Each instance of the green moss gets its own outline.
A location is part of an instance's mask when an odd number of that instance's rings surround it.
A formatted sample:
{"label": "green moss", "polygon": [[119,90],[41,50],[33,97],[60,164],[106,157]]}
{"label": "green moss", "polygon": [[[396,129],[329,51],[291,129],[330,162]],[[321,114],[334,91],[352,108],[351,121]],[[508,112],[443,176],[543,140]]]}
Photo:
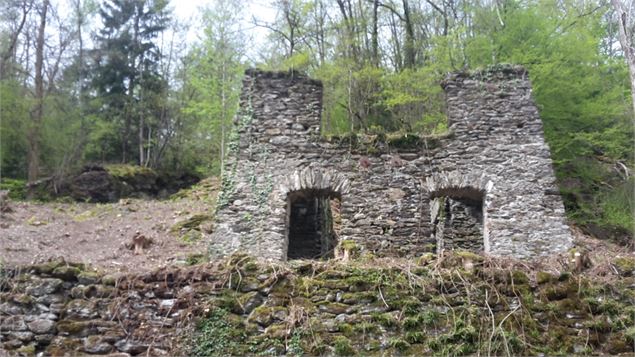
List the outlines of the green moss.
{"label": "green moss", "polygon": [[397,321],[392,314],[388,313],[384,313],[372,312],[371,317],[372,321],[378,323],[382,326],[389,328],[393,328],[399,325]]}
{"label": "green moss", "polygon": [[516,270],[511,272],[511,278],[514,284],[529,284],[530,281],[528,277],[525,273],[521,271]]}
{"label": "green moss", "polygon": [[345,313],[349,310],[350,306],[345,304],[333,302],[334,303],[326,303],[320,304],[319,309],[321,311],[322,311],[337,315]]}
{"label": "green moss", "polygon": [[32,343],[28,345],[26,345],[21,347],[14,351],[20,355],[35,355],[36,349],[36,343]]}
{"label": "green moss", "polygon": [[425,253],[418,257],[416,261],[417,265],[424,266],[428,265],[432,262],[436,260],[436,254],[429,252],[430,253]]}
{"label": "green moss", "polygon": [[621,276],[632,276],[635,271],[635,258],[625,257],[621,257],[612,261],[613,266],[616,268]]}
{"label": "green moss", "polygon": [[271,338],[278,339],[282,339],[286,338],[289,334],[289,330],[287,324],[283,323],[276,323],[269,326],[265,329],[265,335]]}
{"label": "green moss", "polygon": [[607,321],[606,317],[597,317],[596,319],[590,320],[585,321],[583,324],[584,327],[596,332],[603,333],[611,332],[612,328],[611,324]]}
{"label": "green moss", "polygon": [[259,306],[253,310],[248,319],[249,322],[255,322],[262,326],[267,326],[271,325],[273,321],[281,321],[285,319],[288,315],[288,311],[286,307],[278,306]]}
{"label": "green moss", "polygon": [[102,274],[98,272],[92,271],[81,271],[77,276],[78,279],[80,283],[87,284],[98,284],[102,277]]}
{"label": "green moss", "polygon": [[55,268],[56,268],[67,263],[62,259],[56,259],[49,262],[38,264],[32,265],[31,268],[32,271],[38,274],[51,274]]}
{"label": "green moss", "polygon": [[338,323],[336,327],[337,327],[337,331],[343,334],[348,337],[351,337],[353,334],[353,326],[347,323]]}
{"label": "green moss", "polygon": [[543,284],[551,282],[553,282],[555,279],[550,273],[542,271],[540,271],[536,273],[536,282],[539,284]]}
{"label": "green moss", "polygon": [[52,273],[53,276],[60,279],[67,281],[76,281],[78,276],[81,272],[80,268],[69,266],[61,266],[56,268],[55,268]]}
{"label": "green moss", "polygon": [[398,149],[414,149],[421,148],[425,143],[420,137],[414,134],[408,134],[394,133],[396,134],[391,134],[387,136],[387,142],[390,147]]}
{"label": "green moss", "polygon": [[170,229],[171,232],[176,232],[176,233],[184,231],[196,230],[200,231],[201,227],[203,223],[212,221],[214,217],[208,214],[196,214],[188,218],[173,225]]}
{"label": "green moss", "polygon": [[222,310],[229,311],[236,313],[242,313],[242,308],[238,301],[239,295],[235,291],[231,290],[225,290],[215,298],[212,302],[215,306]]}
{"label": "green moss", "polygon": [[371,292],[365,291],[367,292],[351,293],[346,293],[342,295],[341,301],[347,304],[368,304],[373,302],[377,300],[377,292]]}
{"label": "green moss", "polygon": [[397,307],[401,307],[402,312],[407,316],[411,316],[416,315],[420,312],[422,306],[421,302],[417,299],[413,297],[407,297],[402,299],[401,299],[391,303],[391,306]]}
{"label": "green moss", "polygon": [[550,301],[563,299],[567,297],[569,293],[569,290],[567,286],[561,284],[559,285],[554,284],[547,287],[544,291],[545,297]]}
{"label": "green moss", "polygon": [[378,331],[378,325],[367,321],[364,321],[353,325],[353,331],[357,333],[365,334],[370,333],[374,333]]}
{"label": "green moss", "polygon": [[185,264],[190,266],[202,264],[208,262],[208,256],[205,254],[190,254],[186,257],[185,261]]}
{"label": "green moss", "polygon": [[356,354],[355,348],[354,350],[349,339],[343,336],[336,336],[333,341],[333,345],[336,355],[341,356],[351,356]]}
{"label": "green moss", "polygon": [[35,302],[34,298],[26,294],[14,294],[16,295],[12,295],[12,300],[17,303],[23,305],[31,305],[35,303]]}
{"label": "green moss", "polygon": [[355,241],[351,240],[342,240],[338,245],[337,249],[342,252],[338,254],[345,254],[350,258],[355,258],[359,256],[360,248]]}
{"label": "green moss", "polygon": [[136,165],[116,164],[106,165],[105,168],[108,173],[112,176],[119,179],[126,181],[133,180],[138,176],[147,177],[158,177],[157,173],[153,169],[146,167]]}
{"label": "green moss", "polygon": [[194,243],[199,241],[203,238],[203,234],[200,231],[196,230],[189,230],[184,233],[184,234],[180,236],[180,240],[184,242],[185,243]]}
{"label": "green moss", "polygon": [[101,280],[102,284],[111,286],[115,286],[117,284],[118,278],[114,275],[104,275]]}
{"label": "green moss", "polygon": [[89,327],[90,323],[91,322],[81,321],[61,320],[56,326],[58,331],[61,332],[71,334],[71,335],[78,334],[88,327]]}

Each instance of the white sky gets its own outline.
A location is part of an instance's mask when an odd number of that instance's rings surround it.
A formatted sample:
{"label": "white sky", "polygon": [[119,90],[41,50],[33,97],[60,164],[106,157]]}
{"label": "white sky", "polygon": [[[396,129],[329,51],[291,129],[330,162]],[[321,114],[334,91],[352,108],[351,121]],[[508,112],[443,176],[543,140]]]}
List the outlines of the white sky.
{"label": "white sky", "polygon": [[[254,17],[260,21],[269,23],[275,20],[276,11],[271,4],[272,0],[244,0],[245,8],[243,14],[243,23],[241,27],[247,30],[248,34],[253,40],[255,46],[251,46],[251,50],[256,51],[257,47],[263,44],[269,32],[266,28],[253,26],[252,19]],[[170,0],[170,5],[173,9],[175,17],[180,21],[190,25],[187,37],[187,42],[194,42],[199,36],[202,29],[196,26],[198,22],[199,9],[208,5],[212,6],[216,0]]]}

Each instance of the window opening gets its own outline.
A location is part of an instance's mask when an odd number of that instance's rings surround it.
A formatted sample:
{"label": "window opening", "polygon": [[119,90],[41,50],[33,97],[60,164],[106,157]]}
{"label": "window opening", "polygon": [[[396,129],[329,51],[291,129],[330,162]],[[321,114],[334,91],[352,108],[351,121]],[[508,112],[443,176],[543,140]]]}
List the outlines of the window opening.
{"label": "window opening", "polygon": [[473,251],[483,251],[485,246],[484,242],[483,225],[484,220],[483,211],[483,194],[480,190],[462,188],[461,190],[446,190],[447,192],[439,193],[435,199],[433,207],[436,207],[436,214],[433,214],[433,233],[437,243],[437,251],[448,250],[461,249]]}

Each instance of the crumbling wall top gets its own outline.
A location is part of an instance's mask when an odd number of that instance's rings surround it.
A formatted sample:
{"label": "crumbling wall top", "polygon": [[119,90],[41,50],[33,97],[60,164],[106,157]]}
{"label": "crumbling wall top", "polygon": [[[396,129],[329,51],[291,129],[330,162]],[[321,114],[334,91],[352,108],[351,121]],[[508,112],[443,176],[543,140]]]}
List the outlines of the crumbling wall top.
{"label": "crumbling wall top", "polygon": [[446,78],[442,81],[441,85],[446,92],[452,88],[453,84],[467,80],[474,80],[486,82],[495,82],[518,79],[528,79],[528,72],[522,65],[500,64],[498,65],[492,66],[479,70],[457,72],[448,74]]}

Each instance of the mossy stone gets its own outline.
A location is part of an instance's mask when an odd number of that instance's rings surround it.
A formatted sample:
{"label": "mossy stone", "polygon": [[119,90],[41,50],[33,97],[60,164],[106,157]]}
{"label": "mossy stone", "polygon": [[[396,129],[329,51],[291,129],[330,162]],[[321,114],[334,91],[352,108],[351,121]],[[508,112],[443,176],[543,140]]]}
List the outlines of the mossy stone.
{"label": "mossy stone", "polygon": [[111,274],[107,275],[106,275],[101,278],[101,283],[105,285],[111,286],[115,286],[118,280],[118,278],[114,275],[109,275]]}
{"label": "mossy stone", "polygon": [[35,302],[34,298],[29,295],[25,294],[14,294],[16,295],[12,295],[12,301],[19,304],[24,305],[31,305]]}
{"label": "mossy stone", "polygon": [[422,254],[420,257],[418,257],[416,261],[417,265],[424,266],[428,265],[435,260],[436,260],[436,254],[430,252]]}
{"label": "mossy stone", "polygon": [[553,282],[555,279],[550,273],[542,271],[540,271],[536,273],[536,282],[539,284],[543,284],[551,282]]}
{"label": "mossy stone", "polygon": [[326,302],[319,305],[319,309],[320,311],[329,313],[337,315],[345,313],[347,313],[351,307],[351,306],[341,303],[335,303],[337,302],[330,303]]}
{"label": "mossy stone", "polygon": [[631,276],[635,274],[635,258],[627,257],[619,257],[612,262],[612,264],[616,269],[620,275],[624,277]]}
{"label": "mossy stone", "polygon": [[100,273],[92,271],[81,271],[77,276],[77,278],[80,284],[88,285],[92,284],[96,284],[100,281],[102,276]]}
{"label": "mossy stone", "polygon": [[554,284],[549,286],[544,290],[545,297],[550,301],[565,299],[568,295],[569,294],[569,290],[567,286],[561,284],[559,285]]}
{"label": "mossy stone", "polygon": [[255,322],[264,327],[271,325],[274,320],[281,321],[285,319],[288,315],[288,311],[286,308],[277,306],[271,307],[261,306],[254,309],[250,315],[248,319],[249,322]]}
{"label": "mossy stone", "polygon": [[606,351],[613,355],[630,352],[634,351],[632,344],[629,344],[626,338],[623,334],[619,333],[620,334],[614,334],[609,340],[606,345]]}
{"label": "mossy stone", "polygon": [[290,335],[290,331],[286,323],[277,323],[269,326],[265,329],[265,335],[266,335],[271,338],[282,339],[283,339]]}
{"label": "mossy stone", "polygon": [[263,299],[261,295],[257,291],[253,291],[243,294],[242,296],[238,297],[237,302],[239,303],[241,312],[244,314],[249,314],[257,307],[262,303]]}
{"label": "mossy stone", "polygon": [[31,355],[35,355],[36,349],[36,345],[35,343],[31,343],[31,344],[23,346],[15,350],[15,352],[19,355],[25,355],[29,356]]}
{"label": "mossy stone", "polygon": [[530,281],[526,273],[523,272],[518,270],[515,270],[511,272],[511,277],[514,284],[522,285],[523,284],[529,284]]}
{"label": "mossy stone", "polygon": [[61,320],[63,321],[58,322],[57,327],[56,325],[58,331],[63,333],[67,333],[71,335],[80,335],[90,324],[90,322],[84,321]]}
{"label": "mossy stone", "polygon": [[32,265],[31,268],[32,271],[38,274],[51,274],[55,268],[56,268],[66,263],[63,259],[56,259],[49,262],[38,264]]}

